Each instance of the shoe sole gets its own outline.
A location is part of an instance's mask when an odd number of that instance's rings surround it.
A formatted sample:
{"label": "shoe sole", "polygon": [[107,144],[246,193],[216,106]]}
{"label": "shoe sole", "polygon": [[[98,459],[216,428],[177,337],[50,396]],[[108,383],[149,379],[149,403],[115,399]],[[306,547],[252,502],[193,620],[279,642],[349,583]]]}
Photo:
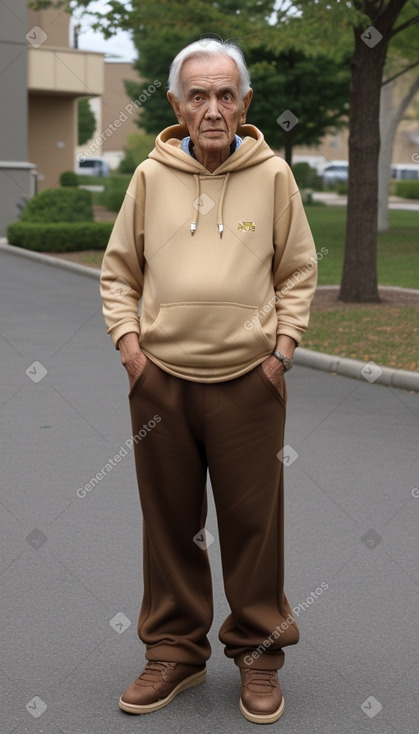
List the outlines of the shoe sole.
{"label": "shoe sole", "polygon": [[198,685],[204,682],[206,678],[206,669],[204,669],[190,676],[179,683],[167,697],[150,704],[140,705],[131,704],[124,701],[123,702],[122,695],[119,700],[119,706],[123,711],[134,714],[147,714],[158,710],[169,704],[177,694],[184,690]]}
{"label": "shoe sole", "polygon": [[270,714],[254,714],[247,710],[243,703],[240,697],[239,707],[241,712],[246,719],[253,723],[264,724],[268,724],[276,722],[282,715],[284,711],[285,705],[285,701],[283,697],[279,707],[276,711]]}

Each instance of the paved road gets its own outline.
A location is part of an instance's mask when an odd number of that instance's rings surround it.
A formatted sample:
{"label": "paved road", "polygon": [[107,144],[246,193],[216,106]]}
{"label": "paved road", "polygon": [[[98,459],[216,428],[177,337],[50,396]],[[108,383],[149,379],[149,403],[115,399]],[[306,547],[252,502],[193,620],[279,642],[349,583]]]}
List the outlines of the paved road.
{"label": "paved road", "polygon": [[[2,734],[108,734],[222,732],[244,733],[256,730],[238,711],[239,672],[223,653],[216,634],[229,609],[223,592],[215,513],[211,501],[207,527],[217,540],[210,548],[216,611],[210,638],[213,648],[206,684],[181,694],[168,708],[145,717],[133,717],[118,711],[117,696],[143,666],[143,647],[135,634],[141,591],[141,522],[131,450],[83,498],[76,495],[131,436],[126,378],[102,321],[97,281],[0,252],[0,425],[2,451],[1,488],[1,584],[3,607],[1,634]],[[287,734],[416,734],[419,724],[416,704],[418,663],[417,609],[419,576],[415,557],[419,503],[417,450],[418,440],[419,395],[296,366],[289,378],[289,412],[286,436],[294,460],[286,469],[286,592],[299,620],[302,641],[287,653],[281,680],[287,704],[283,718],[269,729]]]}

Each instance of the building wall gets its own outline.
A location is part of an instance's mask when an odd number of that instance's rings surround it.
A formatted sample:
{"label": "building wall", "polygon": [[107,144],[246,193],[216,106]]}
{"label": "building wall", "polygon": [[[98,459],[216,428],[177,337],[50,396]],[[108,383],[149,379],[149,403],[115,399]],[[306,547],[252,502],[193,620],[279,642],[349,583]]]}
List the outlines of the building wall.
{"label": "building wall", "polygon": [[77,99],[82,96],[102,95],[103,91],[103,54],[83,51],[69,47],[69,36],[70,16],[61,9],[42,11],[28,11],[27,21],[28,33],[28,136],[29,150],[38,171],[38,190],[58,186],[60,174],[67,170],[75,170],[75,150],[77,142]]}
{"label": "building wall", "polygon": [[104,157],[112,168],[116,168],[124,154],[122,150],[126,147],[129,134],[141,132],[136,122],[140,113],[132,103],[132,101],[125,88],[124,80],[129,80],[135,82],[141,92],[141,80],[137,72],[129,62],[106,61],[104,65],[104,92],[100,99],[96,98],[90,100],[90,106],[96,117],[96,129],[91,139],[81,146],[77,146],[77,156],[85,155],[93,157]]}
{"label": "building wall", "polygon": [[[32,29],[37,26],[45,33],[47,37],[44,42],[50,46],[69,47],[70,15],[63,11],[63,7],[57,9],[51,8],[47,10],[35,11],[31,9],[27,8],[27,28],[29,33]],[[27,2],[23,4],[27,5]]]}
{"label": "building wall", "polygon": [[37,163],[39,190],[59,185],[59,176],[63,171],[74,170],[74,147],[77,131],[77,114],[76,99],[72,97],[60,96],[45,94],[30,94],[29,99],[29,117],[30,121],[29,134],[29,155]]}
{"label": "building wall", "polygon": [[12,9],[5,3],[0,3],[0,95],[1,103],[0,126],[0,237],[5,234],[7,225],[19,216],[19,204],[31,195],[32,178],[28,162],[27,127],[27,102],[26,85],[27,81],[26,25],[23,21],[26,11],[26,0],[15,0]]}
{"label": "building wall", "polygon": [[135,107],[131,113],[124,108],[132,101],[126,92],[124,80],[129,80],[137,83],[141,91],[141,81],[138,73],[130,63],[105,62],[105,73],[104,94],[101,100],[102,115],[102,129],[104,130],[122,115],[127,117],[127,120],[122,120],[121,126],[115,129],[111,136],[103,142],[103,152],[122,150],[126,144],[128,134],[139,133],[139,128],[135,121],[139,114]]}

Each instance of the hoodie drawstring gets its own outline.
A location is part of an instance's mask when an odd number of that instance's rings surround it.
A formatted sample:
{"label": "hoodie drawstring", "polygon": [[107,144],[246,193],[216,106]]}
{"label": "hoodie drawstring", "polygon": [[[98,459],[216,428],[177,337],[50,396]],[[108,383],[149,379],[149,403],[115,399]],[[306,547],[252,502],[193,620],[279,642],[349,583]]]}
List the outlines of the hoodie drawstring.
{"label": "hoodie drawstring", "polygon": [[225,176],[223,182],[220,195],[217,214],[217,224],[220,237],[222,239],[223,229],[224,229],[223,222],[223,209],[224,197],[227,184],[230,176],[230,171]]}
{"label": "hoodie drawstring", "polygon": [[198,174],[194,174],[195,185],[195,189],[196,197],[193,203],[193,216],[190,228],[191,236],[195,233],[197,227],[199,215],[199,210],[200,202],[199,204],[200,196],[200,179]]}
{"label": "hoodie drawstring", "polygon": [[[192,236],[197,229],[200,209],[202,205],[200,201],[201,195],[200,178],[198,174],[194,174],[195,186],[195,192],[196,196],[193,203],[193,214],[190,226],[190,232]],[[220,238],[222,238],[224,228],[223,221],[223,206],[226,187],[230,176],[230,172],[227,172],[223,180],[219,200],[217,214],[217,226]]]}

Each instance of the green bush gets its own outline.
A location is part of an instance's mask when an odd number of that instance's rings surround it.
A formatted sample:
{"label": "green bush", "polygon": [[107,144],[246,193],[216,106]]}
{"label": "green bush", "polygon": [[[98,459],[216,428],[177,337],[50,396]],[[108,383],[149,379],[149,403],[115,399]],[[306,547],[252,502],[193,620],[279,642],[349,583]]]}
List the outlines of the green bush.
{"label": "green bush", "polygon": [[298,162],[291,167],[298,186],[301,189],[309,189],[322,190],[322,181],[315,168],[313,168],[306,162]]}
{"label": "green bush", "polygon": [[109,211],[118,212],[122,205],[129,182],[128,177],[111,176],[106,182],[104,191],[100,195],[99,200],[100,204],[104,205]]}
{"label": "green bush", "polygon": [[142,134],[139,132],[128,135],[128,145],[124,148],[125,156],[121,161],[119,167],[120,173],[133,173],[135,169],[140,163],[146,159],[155,146],[156,134]]}
{"label": "green bush", "polygon": [[63,171],[60,176],[60,185],[63,187],[78,187],[78,177],[76,173],[72,171]]}
{"label": "green bush", "polygon": [[133,152],[129,150],[127,150],[124,157],[121,161],[118,169],[120,173],[124,174],[126,173],[133,174],[137,166],[136,160],[135,160]]}
{"label": "green bush", "polygon": [[20,220],[9,225],[7,232],[7,236],[9,244],[31,250],[42,252],[67,252],[85,250],[105,250],[113,227],[113,222],[88,222],[54,223],[24,222]]}
{"label": "green bush", "polygon": [[399,197],[410,199],[419,199],[419,180],[397,180],[394,185],[394,194]]}
{"label": "green bush", "polygon": [[337,194],[342,195],[347,195],[348,193],[348,183],[346,182],[338,182],[340,183],[336,183],[333,187]]}
{"label": "green bush", "polygon": [[93,213],[91,201],[91,193],[85,190],[81,190],[71,187],[47,189],[32,197],[29,201],[22,214],[21,219],[22,222],[40,223],[93,221]]}

